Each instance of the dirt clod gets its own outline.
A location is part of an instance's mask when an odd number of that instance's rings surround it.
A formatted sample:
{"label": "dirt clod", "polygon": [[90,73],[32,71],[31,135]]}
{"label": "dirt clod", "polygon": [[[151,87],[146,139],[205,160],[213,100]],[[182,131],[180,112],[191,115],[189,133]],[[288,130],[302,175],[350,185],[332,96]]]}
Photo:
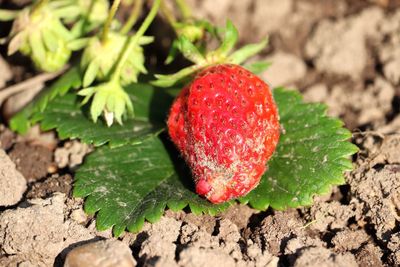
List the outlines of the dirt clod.
{"label": "dirt clod", "polygon": [[310,228],[322,232],[329,230],[336,230],[345,228],[348,224],[348,220],[355,215],[353,208],[349,205],[343,205],[337,201],[333,201],[329,203],[325,202],[316,202],[310,209],[311,220]]}
{"label": "dirt clod", "polygon": [[[384,242],[388,242],[390,238],[396,231],[396,226],[400,219],[395,207],[399,204],[400,180],[400,165],[387,165],[379,170],[371,169],[365,172],[361,169],[356,170],[349,181],[352,189],[354,203],[358,203],[360,205],[359,210],[362,210],[361,218],[371,225],[375,229],[377,238]],[[374,198],[369,197],[373,194]]]}
{"label": "dirt clod", "polygon": [[303,266],[312,267],[359,267],[353,255],[349,253],[343,254],[336,254],[325,248],[319,247],[310,247],[300,251],[299,256],[294,263],[294,267],[305,267]]}
{"label": "dirt clod", "polygon": [[20,172],[16,170],[16,166],[2,149],[0,149],[0,206],[9,206],[18,203],[21,199],[27,187],[26,180]]}
{"label": "dirt clod", "polygon": [[314,33],[311,37],[306,46],[306,56],[315,63],[317,70],[331,74],[338,75],[346,75],[359,80],[367,64],[368,54],[366,44],[367,38],[375,37],[378,31],[377,27],[383,16],[382,10],[378,8],[365,9],[360,15],[353,16],[343,20],[333,21],[327,19],[320,22],[317,27]]}
{"label": "dirt clod", "polygon": [[260,227],[258,227],[252,236],[253,240],[261,247],[265,246],[265,250],[276,256],[281,254],[282,250],[286,244],[287,241],[294,236],[302,235],[302,228],[303,224],[299,219],[296,210],[288,210],[290,211],[282,212],[279,211],[275,213],[275,215],[266,217],[261,223]]}
{"label": "dirt clod", "polygon": [[306,66],[303,60],[294,55],[286,53],[279,52],[265,59],[268,62],[274,62],[267,70],[262,76],[267,81],[274,87],[283,86],[290,86],[305,76],[306,72]]}
{"label": "dirt clod", "polygon": [[220,267],[219,266],[235,267],[235,261],[228,255],[222,251],[217,249],[206,248],[196,247],[190,247],[183,250],[180,254],[180,259],[178,263],[181,266],[193,267],[200,266]]}
{"label": "dirt clod", "polygon": [[63,231],[59,231],[63,228],[63,223],[64,219],[63,214],[64,195],[58,194],[52,198],[44,200],[36,199],[26,203],[25,207],[20,207],[14,210],[7,210],[0,214],[0,250],[2,254],[9,255],[15,255],[22,261],[30,260],[35,265],[44,266],[48,266],[54,263],[54,260],[63,247]]}
{"label": "dirt clod", "polygon": [[340,252],[347,251],[355,250],[364,245],[369,241],[370,237],[363,230],[359,230],[353,231],[348,229],[337,233],[331,242],[335,246],[335,250]]}
{"label": "dirt clod", "polygon": [[383,254],[379,248],[371,243],[366,244],[368,245],[363,246],[359,249],[357,250],[355,254],[356,260],[359,265],[359,266],[372,267],[380,267],[384,266],[381,260]]}

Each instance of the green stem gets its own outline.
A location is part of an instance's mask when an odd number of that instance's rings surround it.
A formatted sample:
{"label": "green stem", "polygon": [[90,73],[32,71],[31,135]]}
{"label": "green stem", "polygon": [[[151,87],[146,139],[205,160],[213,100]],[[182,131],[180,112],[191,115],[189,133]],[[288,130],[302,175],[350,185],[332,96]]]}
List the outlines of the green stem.
{"label": "green stem", "polygon": [[10,10],[8,10],[0,9],[0,21],[10,21],[16,18],[18,14],[18,11]]}
{"label": "green stem", "polygon": [[176,0],[176,2],[180,11],[182,15],[184,20],[186,21],[190,19],[192,17],[192,13],[191,9],[188,4],[187,4],[185,0]]}
{"label": "green stem", "polygon": [[176,23],[176,19],[173,13],[165,3],[165,1],[162,1],[161,4],[160,8],[162,13],[165,17],[168,22],[171,26],[173,28],[175,28],[174,25]]}
{"label": "green stem", "polygon": [[149,13],[143,23],[140,27],[137,32],[134,36],[128,38],[128,44],[121,57],[112,75],[111,80],[113,81],[117,81],[119,80],[122,69],[129,56],[131,52],[131,51],[138,42],[140,37],[142,37],[154,19],[159,9],[161,0],[155,0],[151,9]]}
{"label": "green stem", "polygon": [[104,43],[107,41],[108,35],[109,30],[113,19],[116,13],[121,2],[121,0],[114,0],[110,10],[106,21],[103,28],[102,37],[102,42]]}
{"label": "green stem", "polygon": [[41,0],[37,2],[36,2],[33,6],[31,10],[31,14],[33,15],[34,14],[37,12],[40,12],[37,10],[40,10],[40,8],[46,5],[47,3],[48,5],[49,0]]}
{"label": "green stem", "polygon": [[126,22],[123,27],[120,31],[120,33],[124,35],[128,33],[136,22],[140,14],[143,4],[143,0],[135,0],[133,5],[134,5],[130,16]]}

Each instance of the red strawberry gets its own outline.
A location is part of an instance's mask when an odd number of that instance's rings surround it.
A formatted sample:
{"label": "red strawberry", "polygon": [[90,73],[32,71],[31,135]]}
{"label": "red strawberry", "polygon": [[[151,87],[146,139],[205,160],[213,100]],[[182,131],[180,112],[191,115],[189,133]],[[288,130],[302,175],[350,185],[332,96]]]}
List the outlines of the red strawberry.
{"label": "red strawberry", "polygon": [[245,195],[258,185],[262,175],[266,170],[266,163],[273,153],[278,142],[280,129],[277,110],[269,86],[252,73],[237,65],[222,64],[209,67],[195,77],[191,84],[184,88],[173,104],[168,120],[169,133],[172,139],[189,164],[193,173],[196,185],[196,192],[201,195],[205,195],[212,203],[219,203]]}

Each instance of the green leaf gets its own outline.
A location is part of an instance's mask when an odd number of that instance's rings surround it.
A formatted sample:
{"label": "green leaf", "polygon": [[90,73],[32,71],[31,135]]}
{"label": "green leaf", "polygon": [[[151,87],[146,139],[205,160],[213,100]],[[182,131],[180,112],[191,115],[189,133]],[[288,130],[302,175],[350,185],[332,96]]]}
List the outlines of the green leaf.
{"label": "green leaf", "polygon": [[72,41],[69,41],[67,45],[68,49],[72,50],[73,51],[77,51],[82,49],[88,45],[90,38],[81,38],[77,39],[73,39]]}
{"label": "green leaf", "polygon": [[162,141],[158,138],[150,138],[140,144],[122,146],[114,149],[104,146],[98,149],[87,158],[84,165],[78,169],[75,177],[76,181],[74,191],[74,195],[78,197],[87,197],[85,203],[85,211],[91,214],[97,213],[96,223],[99,230],[105,230],[113,226],[113,234],[118,236],[126,229],[136,232],[140,230],[145,220],[152,222],[158,221],[167,206],[173,210],[180,210],[189,205],[191,210],[197,214],[202,213],[214,215],[228,207],[229,203],[218,205],[213,205],[190,190],[191,186],[190,175],[186,172],[181,174],[177,173],[172,159]]}
{"label": "green leaf", "polygon": [[[111,147],[115,147],[127,144],[134,144],[139,143],[148,138],[159,134],[164,128],[164,124],[166,113],[173,99],[171,95],[148,85],[136,84],[126,88],[126,90],[135,107],[135,117],[125,120],[123,125],[115,125],[108,127],[105,121],[100,120],[95,123],[91,121],[88,114],[88,110],[82,109],[80,102],[79,97],[74,94],[67,94],[62,97],[58,97],[51,101],[43,112],[36,113],[32,120],[40,122],[42,130],[47,130],[56,129],[61,139],[72,138],[70,139],[79,138],[83,143],[92,144],[98,146],[108,143]],[[173,88],[168,91],[173,91]]]}
{"label": "green leaf", "polygon": [[79,71],[77,67],[73,67],[65,73],[55,82],[48,88],[44,90],[29,104],[25,108],[19,112],[11,119],[10,124],[11,129],[21,134],[26,133],[30,127],[35,121],[33,120],[34,114],[41,112],[46,109],[48,102],[53,99],[57,96],[62,96],[66,94],[71,88],[75,88],[80,87],[81,83],[81,77]]}
{"label": "green leaf", "polygon": [[188,38],[183,35],[178,38],[177,47],[180,50],[184,57],[193,62],[197,64],[200,64],[205,61],[205,58],[200,52],[195,45],[190,42]]}
{"label": "green leaf", "polygon": [[249,203],[256,209],[264,210],[269,206],[275,209],[284,209],[312,204],[313,195],[328,193],[332,185],[345,184],[343,173],[353,168],[349,157],[359,150],[356,146],[346,141],[351,137],[351,133],[342,127],[343,123],[338,119],[326,116],[326,106],[321,104],[308,104],[303,102],[299,93],[278,88],[274,90],[274,97],[279,108],[280,122],[283,129],[277,149],[273,157],[268,164],[268,170],[264,175],[258,187],[240,200],[245,203]]}
{"label": "green leaf", "polygon": [[42,38],[43,42],[48,50],[52,52],[56,52],[59,46],[59,41],[57,38],[57,34],[54,33],[50,30],[43,30],[42,33]]}
{"label": "green leaf", "polygon": [[229,54],[234,47],[238,39],[238,31],[230,20],[228,20],[226,24],[225,33],[225,35],[223,41],[221,45],[215,52],[217,55],[226,56]]}
{"label": "green leaf", "polygon": [[[193,213],[198,214],[203,212],[213,215],[227,207],[230,203],[222,205],[213,205],[194,193],[190,175],[184,162],[172,145],[162,136],[147,139],[140,144],[122,146],[115,148],[101,147],[90,155],[83,166],[77,170],[74,192],[75,196],[86,197],[85,210],[91,214],[97,213],[97,228],[103,230],[112,227],[115,235],[119,235],[126,228],[130,231],[139,231],[146,220],[154,222],[158,220],[166,207],[176,211],[189,206]],[[263,177],[258,187],[240,201],[262,210],[270,206],[279,209],[311,204],[313,195],[327,192],[331,185],[344,183],[343,172],[353,167],[348,157],[356,152],[357,148],[346,140],[352,135],[343,127],[340,120],[325,116],[326,107],[320,104],[308,104],[303,102],[299,93],[282,89],[276,89],[273,94],[280,111],[281,124],[284,129],[276,153],[268,164],[269,169]],[[161,113],[167,113],[168,107],[157,106]]]}
{"label": "green leaf", "polygon": [[91,85],[94,81],[98,73],[99,69],[99,63],[98,65],[97,61],[92,61],[89,65],[85,72],[83,79],[83,85],[81,85],[85,88]]}
{"label": "green leaf", "polygon": [[245,68],[253,73],[257,74],[257,75],[261,74],[265,71],[270,67],[272,63],[271,62],[261,61],[257,61],[244,66]]}
{"label": "green leaf", "polygon": [[194,65],[182,69],[176,73],[167,75],[156,74],[155,76],[158,80],[151,81],[151,84],[158,87],[164,87],[164,88],[173,86],[174,85],[178,82],[184,79],[190,75],[195,73],[197,71],[202,68],[202,66]]}
{"label": "green leaf", "polygon": [[266,47],[268,43],[268,39],[266,39],[256,44],[250,44],[243,47],[233,53],[229,56],[231,63],[236,64],[241,64],[246,60],[251,57],[257,54],[261,51]]}

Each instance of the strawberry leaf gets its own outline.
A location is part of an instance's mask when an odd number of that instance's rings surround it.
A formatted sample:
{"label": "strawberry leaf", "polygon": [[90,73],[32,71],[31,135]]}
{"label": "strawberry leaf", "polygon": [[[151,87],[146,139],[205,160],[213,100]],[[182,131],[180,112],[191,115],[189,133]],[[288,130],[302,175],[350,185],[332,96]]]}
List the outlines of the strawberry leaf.
{"label": "strawberry leaf", "polygon": [[[114,235],[119,236],[126,228],[130,231],[136,232],[141,229],[145,220],[152,222],[158,221],[167,206],[171,209],[177,211],[189,206],[192,212],[196,214],[204,213],[214,215],[228,207],[230,203],[215,205],[210,203],[193,192],[189,172],[177,172],[171,157],[162,141],[158,138],[150,138],[140,144],[128,145],[116,148],[105,146],[98,149],[87,158],[84,165],[76,172],[74,195],[78,197],[87,197],[85,203],[85,211],[90,214],[97,213],[96,225],[99,230],[103,230],[113,227]],[[174,160],[179,160],[176,154]]]}
{"label": "strawberry leaf", "polygon": [[258,62],[249,63],[251,64],[247,64],[243,67],[245,68],[251,72],[258,75],[263,73],[265,71],[271,66],[271,64],[270,62],[262,61],[256,61]]}
{"label": "strawberry leaf", "polygon": [[222,43],[219,48],[214,52],[224,57],[225,57],[230,53],[236,44],[238,39],[238,31],[230,20],[228,20],[226,24],[225,32],[224,37]]}
{"label": "strawberry leaf", "polygon": [[[163,91],[159,90],[147,85],[139,84],[135,84],[125,88],[135,106],[135,117],[125,120],[123,125],[115,125],[108,127],[105,121],[101,120],[94,123],[90,120],[87,109],[82,109],[79,98],[76,94],[70,93],[52,100],[44,111],[35,113],[32,117],[32,122],[40,122],[42,130],[47,130],[56,129],[61,139],[71,138],[69,139],[79,138],[82,142],[99,146],[108,143],[113,147],[129,144],[139,143],[152,136],[157,135],[164,129],[165,110],[167,110],[172,100],[172,96]],[[158,110],[162,110],[161,114]]]}
{"label": "strawberry leaf", "polygon": [[266,47],[268,43],[268,39],[264,39],[264,40],[258,43],[252,44],[247,45],[239,49],[231,54],[229,58],[231,63],[240,65],[241,64],[249,58],[256,55]]}
{"label": "strawberry leaf", "polygon": [[343,123],[338,119],[326,116],[326,106],[321,104],[310,104],[302,102],[301,96],[296,92],[279,89],[274,89],[274,97],[279,108],[280,122],[283,129],[277,149],[273,157],[268,163],[268,169],[257,188],[240,200],[244,203],[248,203],[256,209],[265,210],[269,205],[275,209],[284,209],[312,204],[313,195],[328,193],[332,185],[345,184],[343,173],[353,168],[349,157],[359,150],[356,146],[346,141],[351,137],[351,133],[342,127]]}
{"label": "strawberry leaf", "polygon": [[[184,162],[174,147],[164,136],[145,139],[141,144],[131,144],[114,148],[102,147],[89,155],[84,165],[77,170],[74,192],[75,196],[86,197],[85,210],[91,214],[97,213],[97,227],[101,230],[113,227],[114,234],[119,235],[126,228],[131,231],[139,231],[145,220],[154,222],[158,220],[166,207],[176,211],[189,206],[192,212],[214,214],[225,209],[230,203],[215,205],[198,196],[194,192],[189,172]],[[357,148],[346,140],[352,135],[343,127],[340,120],[325,116],[326,107],[320,104],[308,104],[303,102],[299,93],[282,89],[275,89],[274,96],[280,111],[281,123],[284,129],[276,153],[269,163],[269,169],[263,177],[258,187],[239,201],[251,204],[254,208],[262,210],[270,206],[279,209],[311,204],[313,195],[327,192],[331,185],[344,183],[343,172],[352,168],[349,156],[356,152]],[[157,106],[157,111],[166,114],[168,107]]]}
{"label": "strawberry leaf", "polygon": [[37,113],[39,113],[45,110],[49,102],[56,97],[65,95],[71,88],[76,88],[80,87],[81,83],[81,79],[78,67],[73,67],[65,73],[55,82],[51,86],[44,90],[29,104],[25,108],[19,112],[11,119],[10,124],[10,128],[15,131],[22,134],[26,133],[31,126],[34,122],[32,117]]}

